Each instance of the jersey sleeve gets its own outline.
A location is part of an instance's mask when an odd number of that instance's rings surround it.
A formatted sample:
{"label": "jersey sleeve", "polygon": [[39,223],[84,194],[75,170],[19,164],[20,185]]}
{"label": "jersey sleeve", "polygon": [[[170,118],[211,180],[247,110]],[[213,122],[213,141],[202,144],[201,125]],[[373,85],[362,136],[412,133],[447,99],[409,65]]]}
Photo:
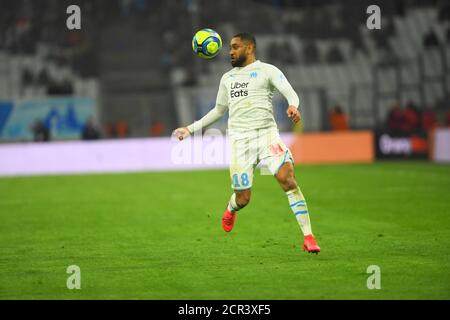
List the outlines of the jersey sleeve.
{"label": "jersey sleeve", "polygon": [[288,102],[288,104],[294,106],[298,108],[299,106],[299,98],[297,94],[294,90],[289,82],[286,78],[282,71],[275,66],[269,65],[267,69],[268,74],[270,83],[283,95]]}
{"label": "jersey sleeve", "polygon": [[216,100],[216,104],[214,108],[209,111],[206,115],[199,120],[191,124],[187,127],[190,132],[193,133],[199,130],[212,124],[221,118],[225,113],[228,109],[228,96],[226,88],[224,81],[224,75],[220,82],[219,88]]}
{"label": "jersey sleeve", "polygon": [[229,101],[228,100],[228,94],[227,89],[225,83],[225,76],[226,75],[222,76],[219,86],[219,88],[216,100],[216,106],[220,105],[225,107],[228,108]]}

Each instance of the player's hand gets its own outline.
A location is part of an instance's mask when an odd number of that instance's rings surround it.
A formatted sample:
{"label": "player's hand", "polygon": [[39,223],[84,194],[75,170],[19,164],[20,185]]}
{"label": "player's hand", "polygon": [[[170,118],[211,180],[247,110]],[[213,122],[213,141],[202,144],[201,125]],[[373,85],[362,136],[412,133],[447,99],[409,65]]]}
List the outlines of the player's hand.
{"label": "player's hand", "polygon": [[289,118],[292,118],[292,120],[294,123],[298,123],[301,119],[301,115],[300,112],[297,107],[293,106],[289,106],[287,110],[287,114]]}
{"label": "player's hand", "polygon": [[188,137],[190,135],[190,131],[186,128],[188,127],[179,127],[181,128],[177,128],[174,132],[174,135],[181,141]]}

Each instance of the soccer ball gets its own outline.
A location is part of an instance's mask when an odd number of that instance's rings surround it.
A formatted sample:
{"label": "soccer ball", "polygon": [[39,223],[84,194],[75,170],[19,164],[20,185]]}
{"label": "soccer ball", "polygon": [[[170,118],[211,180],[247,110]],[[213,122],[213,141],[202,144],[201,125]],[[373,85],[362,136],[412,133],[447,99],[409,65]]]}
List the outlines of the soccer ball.
{"label": "soccer ball", "polygon": [[202,58],[207,59],[211,59],[218,55],[218,54],[222,48],[222,40],[219,34],[215,31],[211,29],[205,28],[206,29],[199,30],[194,36],[192,40],[192,48],[195,53]]}

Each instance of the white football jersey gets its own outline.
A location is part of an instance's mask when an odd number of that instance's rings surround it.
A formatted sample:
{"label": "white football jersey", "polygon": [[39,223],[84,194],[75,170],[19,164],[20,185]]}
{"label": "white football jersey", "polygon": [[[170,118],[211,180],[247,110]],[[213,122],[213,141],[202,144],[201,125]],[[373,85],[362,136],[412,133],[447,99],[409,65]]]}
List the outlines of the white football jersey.
{"label": "white football jersey", "polygon": [[233,133],[252,130],[272,127],[276,127],[273,111],[272,100],[273,94],[276,89],[285,97],[289,105],[299,107],[299,98],[284,75],[277,67],[258,60],[244,67],[236,67],[224,74],[221,79],[217,96],[215,108],[210,111],[207,115],[200,120],[187,127],[192,132],[207,126],[216,121],[228,110],[229,112],[229,118],[228,123],[229,133]]}

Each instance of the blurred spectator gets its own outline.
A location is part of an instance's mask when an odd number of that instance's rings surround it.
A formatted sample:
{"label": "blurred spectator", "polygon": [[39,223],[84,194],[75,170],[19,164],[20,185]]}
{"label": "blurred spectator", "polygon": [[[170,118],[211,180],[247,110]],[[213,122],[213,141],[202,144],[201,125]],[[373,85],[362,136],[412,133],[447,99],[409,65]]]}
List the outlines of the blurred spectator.
{"label": "blurred spectator", "polygon": [[117,134],[115,126],[110,122],[108,124],[107,122],[105,129],[106,137],[109,138],[116,138],[117,136]]}
{"label": "blurred spectator", "polygon": [[334,107],[334,108],[330,114],[330,125],[331,129],[335,131],[339,131],[348,130],[348,122],[347,115],[343,112],[341,107],[338,105]]}
{"label": "blurred spectator", "polygon": [[280,57],[280,52],[281,52],[277,42],[273,41],[268,45],[267,51],[267,55],[270,62],[271,60],[271,63],[275,63],[279,61]]}
{"label": "blurred spectator", "polygon": [[437,125],[437,121],[435,112],[430,109],[432,108],[428,108],[428,109],[422,112],[421,117],[421,129],[426,132],[436,127]]}
{"label": "blurred spectator", "polygon": [[160,60],[160,65],[163,71],[166,72],[170,72],[171,68],[173,64],[173,57],[171,53],[169,52],[166,53],[161,55]]}
{"label": "blurred spectator", "polygon": [[360,51],[361,52],[364,54],[367,54],[367,51],[363,41],[363,37],[359,33],[355,32],[351,32],[350,31],[349,36],[352,42],[351,45],[351,55],[354,56]]}
{"label": "blurred spectator", "polygon": [[60,81],[52,81],[48,87],[47,88],[47,94],[50,95],[72,95],[73,93],[73,87],[71,82],[68,79],[64,79]]}
{"label": "blurred spectator", "polygon": [[26,68],[22,70],[21,79],[22,85],[27,86],[29,86],[33,84],[34,77],[32,72],[27,68]]}
{"label": "blurred spectator", "polygon": [[439,40],[436,34],[433,30],[434,29],[430,29],[428,33],[424,36],[423,43],[425,47],[425,48],[429,48],[439,46]]}
{"label": "blurred spectator", "polygon": [[197,74],[194,69],[192,65],[191,65],[186,68],[185,69],[185,74],[186,76],[184,81],[183,82],[183,86],[194,86],[197,84],[197,80],[196,76]]}
{"label": "blurred spectator", "polygon": [[333,45],[329,50],[326,57],[326,61],[330,63],[342,63],[344,60],[342,53],[337,45]]}
{"label": "blurred spectator", "polygon": [[124,138],[128,136],[128,127],[125,121],[124,120],[121,120],[117,121],[115,126],[116,132],[118,138]]}
{"label": "blurred spectator", "polygon": [[46,142],[50,141],[50,132],[49,128],[47,128],[42,120],[38,119],[37,119],[34,123],[32,127],[33,139],[36,142]]}
{"label": "blurred spectator", "polygon": [[280,51],[281,57],[281,62],[288,65],[291,65],[296,63],[296,57],[293,47],[292,49],[292,44],[288,41],[286,41],[282,44],[281,45]]}
{"label": "blurred spectator", "polygon": [[416,132],[420,129],[420,115],[418,110],[414,103],[410,102],[403,113],[403,119],[402,130],[404,133],[408,133],[408,134]]}
{"label": "blurred spectator", "polygon": [[404,117],[403,112],[399,104],[397,103],[392,106],[392,107],[388,115],[388,130],[392,133],[397,134],[401,133],[404,120]]}
{"label": "blurred spectator", "polygon": [[450,127],[450,112],[448,112],[447,115],[447,120],[446,118],[447,122],[447,127]]}
{"label": "blurred spectator", "polygon": [[379,50],[380,54],[379,59],[379,65],[381,66],[388,67],[395,66],[396,62],[397,62],[397,58],[394,52],[391,47],[387,47]]}
{"label": "blurred spectator", "polygon": [[100,137],[100,133],[96,126],[95,126],[94,122],[92,118],[90,118],[86,123],[83,128],[81,138],[83,140],[98,140]]}
{"label": "blurred spectator", "polygon": [[150,135],[153,136],[162,136],[164,132],[164,126],[162,122],[158,120],[154,122],[150,128]]}
{"label": "blurred spectator", "polygon": [[82,33],[79,31],[72,31],[68,34],[67,39],[67,45],[69,48],[72,47],[80,47],[83,43]]}
{"label": "blurred spectator", "polygon": [[396,32],[395,26],[392,19],[388,18],[382,22],[382,29],[378,30],[376,29],[371,32],[374,41],[378,49],[385,49],[389,50],[390,49],[389,40],[389,36],[393,36]]}
{"label": "blurred spectator", "polygon": [[444,5],[440,8],[438,17],[439,21],[450,21],[450,3],[447,1],[443,1]]}
{"label": "blurred spectator", "polygon": [[37,78],[38,84],[44,86],[48,86],[52,81],[50,77],[46,68],[42,68],[38,74]]}
{"label": "blurred spectator", "polygon": [[316,45],[312,40],[305,45],[303,52],[305,59],[305,63],[315,63],[319,62],[320,58],[319,55],[319,51]]}

